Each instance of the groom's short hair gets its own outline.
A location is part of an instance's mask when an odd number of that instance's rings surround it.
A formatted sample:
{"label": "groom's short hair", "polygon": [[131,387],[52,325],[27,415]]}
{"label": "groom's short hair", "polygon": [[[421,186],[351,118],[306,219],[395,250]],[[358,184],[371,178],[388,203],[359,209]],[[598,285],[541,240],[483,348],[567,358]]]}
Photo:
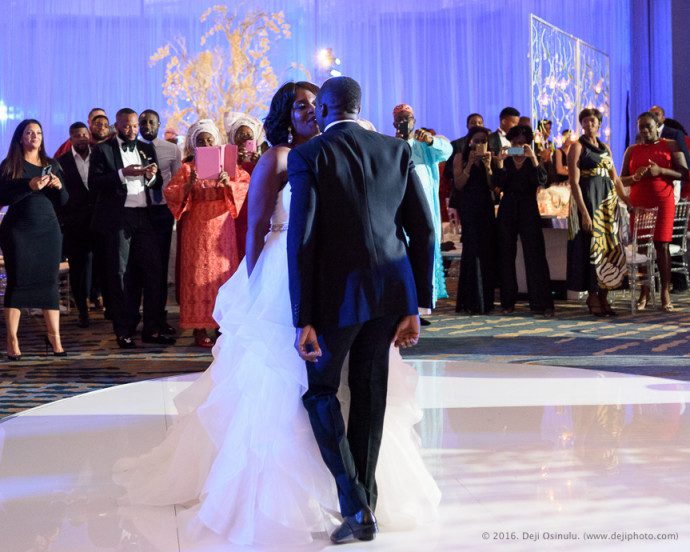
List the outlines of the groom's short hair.
{"label": "groom's short hair", "polygon": [[361,88],[357,81],[349,77],[342,76],[340,77],[333,77],[325,81],[319,93],[324,103],[328,104],[332,108],[342,112],[351,113],[358,113],[361,106]]}

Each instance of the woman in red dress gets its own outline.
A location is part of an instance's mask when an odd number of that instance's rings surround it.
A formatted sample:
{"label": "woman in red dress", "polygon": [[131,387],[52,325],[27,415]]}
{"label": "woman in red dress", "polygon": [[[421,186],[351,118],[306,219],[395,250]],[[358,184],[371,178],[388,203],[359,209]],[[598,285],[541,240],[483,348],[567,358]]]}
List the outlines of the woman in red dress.
{"label": "woman in red dress", "polygon": [[249,174],[238,166],[236,179],[232,181],[226,172],[221,172],[217,180],[198,179],[193,156],[196,148],[221,144],[221,137],[215,124],[209,119],[199,121],[190,127],[187,137],[186,150],[189,154],[181,168],[173,177],[164,191],[167,203],[178,224],[177,290],[180,309],[180,329],[193,329],[196,346],[212,347],[214,343],[207,333],[207,328],[218,328],[212,314],[218,289],[233,275],[241,260],[237,245],[235,221],[246,199],[249,182]]}
{"label": "woman in red dress", "polygon": [[[673,189],[673,180],[686,179],[688,172],[684,157],[674,140],[660,139],[657,121],[651,113],[645,112],[640,115],[637,120],[640,143],[630,146],[625,153],[621,178],[624,185],[631,187],[630,200],[634,207],[654,208],[658,207],[657,221],[654,236],[657,259],[661,280],[661,297],[662,309],[668,312],[673,310],[670,297],[670,265],[669,245],[671,241],[675,208]],[[644,286],[637,304],[640,310],[645,309],[649,296],[649,289]]]}

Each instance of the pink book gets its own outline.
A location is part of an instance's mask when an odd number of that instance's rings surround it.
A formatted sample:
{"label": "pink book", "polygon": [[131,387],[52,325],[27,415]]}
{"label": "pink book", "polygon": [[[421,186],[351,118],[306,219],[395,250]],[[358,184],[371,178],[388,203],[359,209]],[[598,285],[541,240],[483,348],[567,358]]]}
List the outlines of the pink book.
{"label": "pink book", "polygon": [[197,147],[195,153],[195,161],[197,176],[200,179],[206,179],[217,180],[221,171],[227,172],[231,180],[235,179],[237,175],[237,159],[238,153],[237,146],[233,145],[220,145],[222,146]]}

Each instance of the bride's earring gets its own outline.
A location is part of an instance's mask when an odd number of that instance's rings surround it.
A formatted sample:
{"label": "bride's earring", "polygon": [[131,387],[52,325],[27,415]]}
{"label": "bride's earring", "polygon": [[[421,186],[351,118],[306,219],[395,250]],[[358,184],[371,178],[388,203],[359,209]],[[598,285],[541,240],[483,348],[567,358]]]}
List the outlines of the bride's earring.
{"label": "bride's earring", "polygon": [[288,127],[288,131],[287,140],[288,144],[292,144],[293,140],[294,140],[291,127]]}

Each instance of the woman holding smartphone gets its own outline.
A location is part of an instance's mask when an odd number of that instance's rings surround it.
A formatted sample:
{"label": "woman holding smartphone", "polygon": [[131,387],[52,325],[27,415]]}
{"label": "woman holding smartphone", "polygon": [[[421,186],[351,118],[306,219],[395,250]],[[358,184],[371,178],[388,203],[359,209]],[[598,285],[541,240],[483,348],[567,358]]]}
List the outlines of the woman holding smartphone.
{"label": "woman holding smartphone", "polygon": [[11,361],[21,360],[21,352],[17,334],[22,308],[38,308],[43,310],[47,333],[45,337],[46,347],[50,347],[56,356],[65,356],[60,339],[58,279],[62,245],[62,237],[56,211],[68,201],[68,194],[63,184],[61,171],[58,164],[46,154],[41,124],[36,120],[27,118],[18,125],[12,137],[7,156],[0,166],[0,206],[9,206],[0,226],[0,248],[3,254],[7,279],[4,301],[5,319],[7,331],[7,358]]}
{"label": "woman holding smartphone", "polygon": [[501,265],[501,305],[503,314],[509,314],[514,311],[518,290],[515,265],[518,234],[521,238],[530,309],[547,317],[554,316],[554,304],[550,292],[550,276],[536,195],[537,188],[547,183],[547,170],[539,162],[530,145],[534,139],[532,129],[525,125],[519,125],[509,130],[506,137],[511,143],[511,148],[504,148],[495,159],[496,168],[495,181],[503,192],[498,213],[498,231]]}
{"label": "woman holding smartphone", "polygon": [[487,146],[491,131],[483,127],[474,127],[468,131],[466,143],[461,155],[456,155],[453,162],[454,183],[457,190],[457,200],[462,231],[461,236],[462,249],[460,274],[458,286],[456,308],[457,312],[465,311],[471,314],[484,314],[493,310],[496,264],[496,224],[494,204],[494,189],[492,175],[492,155]]}

